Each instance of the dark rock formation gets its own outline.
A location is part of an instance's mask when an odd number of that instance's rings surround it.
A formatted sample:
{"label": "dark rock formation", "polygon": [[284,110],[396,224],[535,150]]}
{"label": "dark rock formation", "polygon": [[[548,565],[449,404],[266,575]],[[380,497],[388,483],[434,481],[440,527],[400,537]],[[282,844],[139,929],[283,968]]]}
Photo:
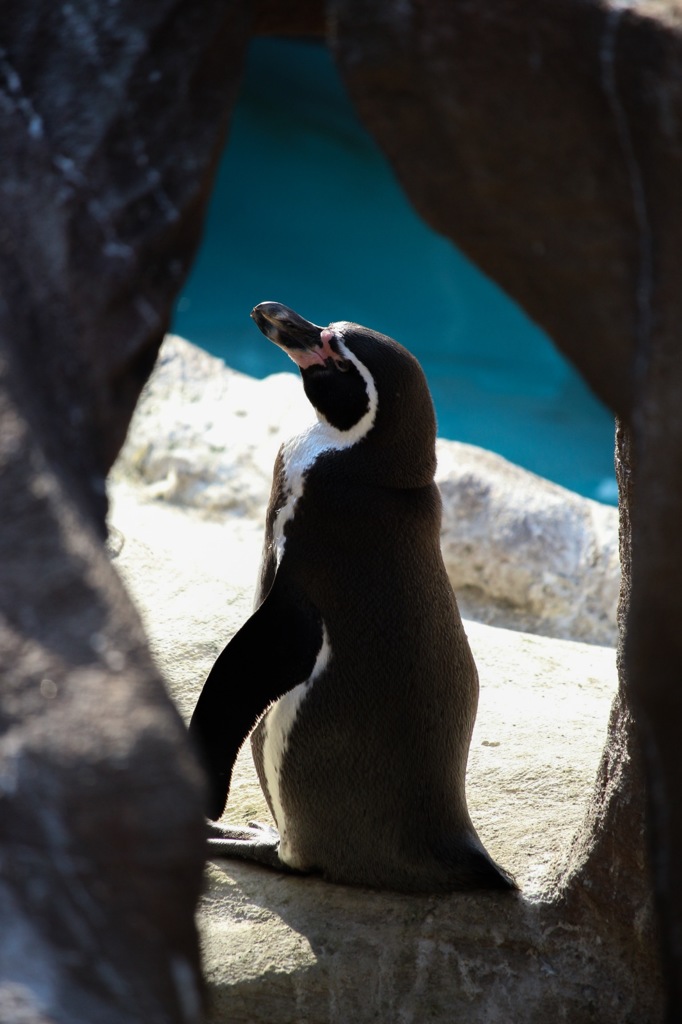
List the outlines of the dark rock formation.
{"label": "dark rock formation", "polygon": [[251,6],[253,11],[252,26],[255,34],[278,36],[324,36],[326,29],[326,9],[325,0],[292,0],[284,5],[278,0],[253,0]]}
{"label": "dark rock formation", "polygon": [[134,406],[168,324],[170,307],[194,254],[210,181],[238,81],[247,30],[241,4],[163,0],[155,4],[80,2],[69,4],[7,0],[0,21],[0,281],[0,664],[3,681],[0,707],[0,1020],[13,1021],[156,1022],[198,1020],[202,1003],[194,912],[200,886],[203,851],[200,780],[180,723],[147,651],[140,624],[104,552],[105,475],[121,444]]}
{"label": "dark rock formation", "polygon": [[611,9],[596,3],[548,3],[543,0],[499,0],[482,11],[470,3],[435,0],[422,4],[365,4],[358,0],[339,0],[333,4],[335,48],[339,66],[362,118],[391,160],[402,184],[420,214],[437,230],[449,236],[543,326],[607,404],[621,412],[631,408],[632,362],[639,329],[649,329],[649,322],[639,323],[651,301],[651,238],[641,222],[642,168],[621,78],[625,66],[644,76],[648,53],[630,61],[621,35],[635,16],[622,7]]}
{"label": "dark rock formation", "polygon": [[214,163],[224,139],[228,113],[237,88],[245,43],[246,19],[239,6],[165,1],[143,9],[131,0],[117,5],[92,2],[64,5],[4,3],[0,57],[0,127],[3,157],[3,178],[0,259],[3,287],[0,329],[21,356],[34,393],[40,393],[40,417],[53,454],[102,506],[103,478],[122,443],[138,394],[153,364],[168,323],[170,307],[188,269],[198,240]]}
{"label": "dark rock formation", "polygon": [[623,518],[629,530],[623,617],[627,623],[622,656],[622,700],[614,712],[591,820],[585,825],[583,869],[570,876],[570,894],[582,883],[604,881],[601,913],[636,915],[641,891],[642,850],[627,865],[621,855],[641,834],[641,799],[631,757],[636,758],[632,715],[646,770],[651,845],[667,971],[670,1021],[682,1017],[682,767],[677,748],[682,708],[682,587],[682,365],[679,353],[682,294],[679,284],[682,148],[680,144],[682,28],[679,7],[672,3],[615,4],[504,0],[484,7],[459,0],[400,4],[334,0],[332,29],[337,60],[362,118],[390,158],[417,210],[437,229],[453,239],[534,316],[633,433],[620,445],[621,475],[629,474]]}
{"label": "dark rock formation", "polygon": [[180,722],[165,695],[136,616],[106,556],[94,526],[69,497],[63,479],[45,455],[18,403],[15,373],[4,360],[0,412],[0,485],[2,516],[0,539],[0,661],[3,681],[0,715],[0,1019],[4,1022],[44,1020],[65,1022],[197,1021],[202,998],[192,911],[199,892],[203,846],[196,768],[185,749]]}

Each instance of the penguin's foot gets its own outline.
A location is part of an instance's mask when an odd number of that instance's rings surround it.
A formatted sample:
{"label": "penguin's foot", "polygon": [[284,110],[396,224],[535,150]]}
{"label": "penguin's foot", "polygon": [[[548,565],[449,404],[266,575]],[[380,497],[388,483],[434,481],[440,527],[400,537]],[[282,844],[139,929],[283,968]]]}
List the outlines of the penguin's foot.
{"label": "penguin's foot", "polygon": [[246,826],[225,826],[208,823],[208,858],[238,858],[262,864],[287,873],[298,873],[282,861],[279,856],[280,836],[276,829],[268,825],[252,821]]}

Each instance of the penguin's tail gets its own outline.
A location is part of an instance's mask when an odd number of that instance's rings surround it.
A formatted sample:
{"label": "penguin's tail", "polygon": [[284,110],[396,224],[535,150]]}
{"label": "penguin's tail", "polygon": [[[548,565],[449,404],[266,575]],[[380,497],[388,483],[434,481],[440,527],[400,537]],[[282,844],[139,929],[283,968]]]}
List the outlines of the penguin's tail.
{"label": "penguin's tail", "polygon": [[474,833],[463,842],[460,838],[456,843],[448,844],[447,849],[442,848],[438,851],[440,862],[446,864],[450,887],[454,890],[484,889],[502,891],[518,891],[519,887],[513,875],[505,870],[490,857],[477,835]]}
{"label": "penguin's tail", "polygon": [[470,864],[472,872],[471,888],[481,888],[497,890],[518,891],[519,887],[513,875],[505,870],[490,857],[486,850],[472,852],[472,858]]}

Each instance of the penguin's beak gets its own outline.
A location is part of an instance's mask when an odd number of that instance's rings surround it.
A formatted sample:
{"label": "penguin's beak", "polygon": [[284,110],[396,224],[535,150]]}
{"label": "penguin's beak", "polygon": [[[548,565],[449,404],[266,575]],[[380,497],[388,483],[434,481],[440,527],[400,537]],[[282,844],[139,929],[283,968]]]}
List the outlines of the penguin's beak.
{"label": "penguin's beak", "polygon": [[302,370],[314,365],[325,365],[326,361],[334,356],[327,339],[322,337],[322,328],[306,320],[294,311],[280,303],[269,301],[258,304],[251,313],[252,318],[263,334],[286,352],[289,356]]}

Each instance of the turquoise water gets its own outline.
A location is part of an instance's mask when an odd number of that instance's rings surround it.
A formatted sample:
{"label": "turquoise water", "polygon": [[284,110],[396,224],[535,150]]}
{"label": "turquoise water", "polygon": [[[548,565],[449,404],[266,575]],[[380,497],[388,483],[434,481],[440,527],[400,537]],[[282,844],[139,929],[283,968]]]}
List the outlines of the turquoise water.
{"label": "turquoise water", "polygon": [[223,358],[234,368],[259,377],[294,366],[259,333],[248,317],[252,306],[263,300],[282,301],[318,324],[351,319],[395,337],[418,356],[427,374],[436,406],[441,436],[481,445],[567,487],[599,500],[615,501],[613,466],[613,419],[539,329],[505,295],[446,240],[429,229],[414,213],[375,144],[357,121],[327,51],[312,43],[260,40],[252,46],[240,101],[218,175],[202,248],[177,305],[173,330]]}

